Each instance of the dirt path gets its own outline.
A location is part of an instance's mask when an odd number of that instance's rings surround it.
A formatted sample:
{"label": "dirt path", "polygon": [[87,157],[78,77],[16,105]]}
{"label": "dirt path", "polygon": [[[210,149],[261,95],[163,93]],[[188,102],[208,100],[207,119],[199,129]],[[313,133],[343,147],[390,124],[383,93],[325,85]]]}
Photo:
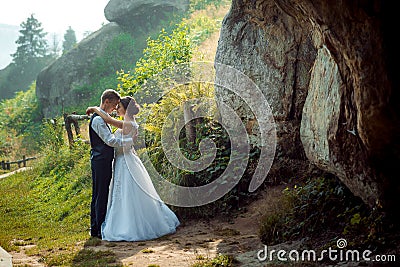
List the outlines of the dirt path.
{"label": "dirt path", "polygon": [[10,252],[11,256],[12,254],[12,259],[13,267],[19,267],[17,266],[26,267],[26,266],[33,267],[45,267],[45,265],[39,262],[40,258],[39,257],[31,256],[26,255],[25,251],[35,246],[36,245],[27,245],[26,246],[22,246],[18,247],[20,248],[19,252]]}
{"label": "dirt path", "polygon": [[215,222],[200,222],[192,221],[180,227],[175,234],[154,241],[138,242],[112,242],[102,241],[100,246],[92,247],[87,247],[96,250],[109,250],[114,252],[119,262],[126,266],[147,266],[151,264],[162,266],[178,267],[189,266],[204,259],[210,259],[215,257],[218,253],[231,254],[235,255],[239,253],[246,252],[256,247],[260,247],[259,239],[255,233],[243,233],[238,230],[235,224],[229,226]]}
{"label": "dirt path", "polygon": [[260,218],[262,214],[262,210],[265,199],[261,198],[247,207],[247,211],[239,215],[231,221],[220,219],[216,219],[208,221],[203,221],[193,220],[185,222],[178,228],[176,233],[156,240],[141,242],[113,242],[101,241],[100,245],[85,248],[100,251],[108,250],[114,252],[118,262],[124,266],[134,266],[140,267],[152,265],[163,267],[181,267],[190,266],[197,262],[201,262],[207,259],[212,259],[220,253],[233,256],[241,261],[234,266],[264,266],[257,261],[257,251],[264,248],[258,236],[258,226]]}
{"label": "dirt path", "polygon": [[0,179],[2,179],[10,176],[14,174],[22,171],[25,171],[32,168],[30,167],[23,167],[18,169],[14,171],[13,171],[0,175]]}

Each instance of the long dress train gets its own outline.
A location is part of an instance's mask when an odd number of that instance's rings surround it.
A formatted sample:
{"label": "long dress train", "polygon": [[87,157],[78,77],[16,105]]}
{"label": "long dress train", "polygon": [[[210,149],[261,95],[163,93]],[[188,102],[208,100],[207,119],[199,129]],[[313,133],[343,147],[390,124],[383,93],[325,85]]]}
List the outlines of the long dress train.
{"label": "long dress train", "polygon": [[[105,220],[101,227],[102,239],[109,241],[137,241],[154,239],[175,232],[180,223],[173,211],[160,199],[144,166],[139,157],[133,153],[131,149],[115,148],[114,172],[110,187],[107,211]],[[115,132],[115,136],[121,136],[123,132],[120,129]],[[138,125],[132,121],[133,126],[137,129]]]}

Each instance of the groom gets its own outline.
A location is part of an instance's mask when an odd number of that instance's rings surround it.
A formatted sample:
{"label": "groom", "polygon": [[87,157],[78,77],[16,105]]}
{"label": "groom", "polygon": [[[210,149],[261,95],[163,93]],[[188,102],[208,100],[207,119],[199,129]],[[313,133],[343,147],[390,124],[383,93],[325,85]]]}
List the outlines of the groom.
{"label": "groom", "polygon": [[[105,219],[110,182],[112,177],[112,164],[114,157],[114,147],[121,147],[124,145],[128,145],[133,140],[124,140],[117,138],[113,135],[109,126],[101,117],[94,113],[90,119],[89,128],[89,133],[91,149],[92,190],[91,213],[91,228],[90,232],[91,236],[101,238],[101,226]],[[101,110],[109,114],[113,112],[120,101],[120,97],[119,93],[112,89],[107,89],[102,93],[100,106]]]}

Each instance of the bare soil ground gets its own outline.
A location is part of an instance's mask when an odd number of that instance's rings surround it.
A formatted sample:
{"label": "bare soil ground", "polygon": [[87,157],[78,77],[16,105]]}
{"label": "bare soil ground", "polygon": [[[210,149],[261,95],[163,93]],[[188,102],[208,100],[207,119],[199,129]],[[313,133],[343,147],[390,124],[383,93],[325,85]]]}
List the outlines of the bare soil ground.
{"label": "bare soil ground", "polygon": [[[117,261],[125,266],[136,266],[140,267],[154,265],[173,267],[180,267],[189,266],[202,261],[213,258],[221,253],[227,255],[235,256],[253,251],[261,250],[263,246],[258,236],[258,224],[262,213],[261,209],[265,199],[261,198],[248,206],[246,212],[240,214],[231,220],[224,218],[218,218],[206,221],[192,220],[183,222],[175,234],[165,236],[156,240],[137,242],[115,242],[101,241],[101,244],[91,247],[86,247],[86,249],[101,250],[108,250],[114,252],[117,257]],[[238,262],[234,265],[241,266],[245,266],[249,260],[246,256],[243,263]],[[255,253],[252,258],[256,261],[258,256]],[[257,266],[252,263],[250,266]]]}

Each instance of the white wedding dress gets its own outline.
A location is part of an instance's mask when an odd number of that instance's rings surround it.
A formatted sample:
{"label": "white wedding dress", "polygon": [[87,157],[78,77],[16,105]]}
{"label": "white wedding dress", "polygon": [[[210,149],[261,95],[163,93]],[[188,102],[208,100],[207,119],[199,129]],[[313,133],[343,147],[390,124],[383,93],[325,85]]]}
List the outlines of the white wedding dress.
{"label": "white wedding dress", "polygon": [[[101,227],[102,239],[109,241],[137,241],[154,239],[175,232],[180,223],[173,211],[161,200],[154,187],[150,177],[139,157],[133,153],[131,149],[115,148],[114,171],[110,186],[107,211],[105,220]],[[115,133],[116,137],[122,137],[122,132],[119,128]],[[138,127],[137,122],[132,122],[135,131]],[[130,133],[126,138],[131,138],[132,134]]]}

